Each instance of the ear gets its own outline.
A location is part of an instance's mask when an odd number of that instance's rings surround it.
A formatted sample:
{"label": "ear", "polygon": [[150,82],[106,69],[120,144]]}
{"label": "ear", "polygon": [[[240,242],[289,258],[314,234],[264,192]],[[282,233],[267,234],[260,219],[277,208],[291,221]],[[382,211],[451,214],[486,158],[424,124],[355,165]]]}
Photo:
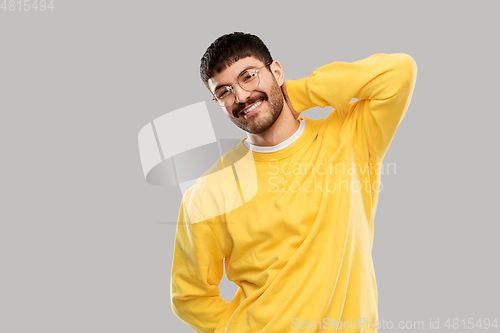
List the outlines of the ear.
{"label": "ear", "polygon": [[282,86],[284,83],[285,82],[283,70],[281,64],[277,61],[276,60],[272,62],[270,66],[271,71],[275,78],[278,83],[279,86]]}

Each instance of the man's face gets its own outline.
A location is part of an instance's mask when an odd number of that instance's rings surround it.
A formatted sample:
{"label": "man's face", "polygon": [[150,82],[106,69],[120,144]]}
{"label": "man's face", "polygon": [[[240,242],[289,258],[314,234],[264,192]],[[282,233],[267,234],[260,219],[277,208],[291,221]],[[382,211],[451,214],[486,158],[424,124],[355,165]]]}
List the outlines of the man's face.
{"label": "man's face", "polygon": [[[222,108],[232,122],[246,132],[254,134],[260,134],[266,132],[273,125],[280,115],[283,108],[283,97],[281,89],[272,73],[265,67],[259,70],[260,84],[252,91],[247,91],[241,88],[240,84],[234,84],[232,89],[236,92],[236,97],[233,104]],[[217,87],[222,86],[231,85],[236,82],[240,74],[244,71],[250,68],[257,69],[265,66],[261,61],[253,57],[248,57],[239,60],[233,63],[221,72],[217,74],[208,81],[209,90],[213,93]],[[242,113],[255,105],[255,109],[246,114]],[[272,63],[271,69],[274,67]]]}

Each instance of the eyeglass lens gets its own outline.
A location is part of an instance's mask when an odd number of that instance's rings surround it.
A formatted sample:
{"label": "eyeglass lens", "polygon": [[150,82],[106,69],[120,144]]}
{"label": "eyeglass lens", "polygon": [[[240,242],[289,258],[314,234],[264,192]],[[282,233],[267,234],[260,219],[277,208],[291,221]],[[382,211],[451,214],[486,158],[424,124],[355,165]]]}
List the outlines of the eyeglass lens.
{"label": "eyeglass lens", "polygon": [[[236,83],[240,85],[240,87],[248,91],[256,89],[259,84],[259,80],[258,71],[254,69],[248,69],[239,76]],[[222,106],[228,106],[234,103],[235,97],[235,93],[232,86],[225,86],[220,88],[215,91],[215,96],[218,102]]]}

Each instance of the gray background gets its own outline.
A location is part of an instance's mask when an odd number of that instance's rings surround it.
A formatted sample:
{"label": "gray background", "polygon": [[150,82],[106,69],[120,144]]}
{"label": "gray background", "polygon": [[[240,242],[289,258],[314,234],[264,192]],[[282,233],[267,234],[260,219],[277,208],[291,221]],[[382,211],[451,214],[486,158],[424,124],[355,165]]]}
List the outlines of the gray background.
{"label": "gray background", "polygon": [[[417,62],[418,74],[413,100],[384,161],[397,164],[397,173],[383,176],[383,187],[377,211],[373,253],[378,284],[380,319],[395,321],[425,321],[440,319],[442,332],[446,318],[500,318],[498,253],[498,106],[499,70],[497,5],[488,0],[469,5],[464,2],[295,2],[187,2],[172,4],[162,1],[54,1],[54,12],[0,12],[0,87],[2,174],[2,202],[0,232],[0,332],[193,332],[171,313],[169,291],[175,225],[170,222],[177,217],[180,189],[149,185],[144,179],[138,153],[137,134],[144,125],[171,110],[206,100],[216,129],[241,138],[244,134],[223,116],[199,78],[199,60],[208,45],[220,35],[237,30],[259,34],[284,69],[286,78],[296,79],[309,75],[315,68],[333,61],[355,61],[376,53],[408,52]],[[314,109],[301,115],[312,118],[326,117],[330,109]],[[236,289],[226,282],[221,287],[223,296],[230,298]]]}

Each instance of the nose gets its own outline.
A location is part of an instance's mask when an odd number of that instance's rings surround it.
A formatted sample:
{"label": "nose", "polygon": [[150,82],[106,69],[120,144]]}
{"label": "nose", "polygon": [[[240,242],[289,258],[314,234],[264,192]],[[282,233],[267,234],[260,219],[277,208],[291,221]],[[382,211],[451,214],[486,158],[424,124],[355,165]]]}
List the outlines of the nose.
{"label": "nose", "polygon": [[239,84],[235,84],[233,87],[233,88],[235,95],[235,99],[237,103],[245,103],[248,98],[251,94],[251,92],[244,90]]}

